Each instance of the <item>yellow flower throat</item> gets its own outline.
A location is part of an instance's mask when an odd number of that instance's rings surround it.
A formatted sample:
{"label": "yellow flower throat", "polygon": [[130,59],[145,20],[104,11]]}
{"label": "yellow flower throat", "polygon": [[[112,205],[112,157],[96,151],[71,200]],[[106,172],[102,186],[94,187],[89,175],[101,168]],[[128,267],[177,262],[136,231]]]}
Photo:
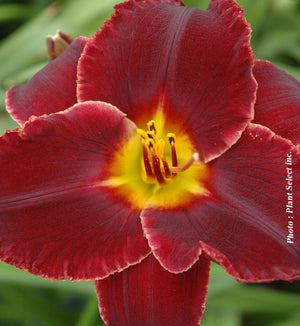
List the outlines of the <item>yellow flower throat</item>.
{"label": "yellow flower throat", "polygon": [[[182,131],[175,125],[169,123],[165,127],[165,120],[163,114],[157,114],[156,119],[148,122],[146,130],[140,129],[116,150],[107,174],[109,176],[106,180],[101,182],[101,185],[113,188],[113,194],[121,200],[130,204],[133,209],[142,209],[149,206],[164,209],[181,207],[188,205],[199,196],[205,196],[209,193],[206,186],[206,182],[209,176],[209,167],[205,164],[201,164],[199,160],[199,155],[192,144],[188,134]],[[175,130],[177,133],[169,133],[164,137],[164,131],[167,126],[167,130]]]}

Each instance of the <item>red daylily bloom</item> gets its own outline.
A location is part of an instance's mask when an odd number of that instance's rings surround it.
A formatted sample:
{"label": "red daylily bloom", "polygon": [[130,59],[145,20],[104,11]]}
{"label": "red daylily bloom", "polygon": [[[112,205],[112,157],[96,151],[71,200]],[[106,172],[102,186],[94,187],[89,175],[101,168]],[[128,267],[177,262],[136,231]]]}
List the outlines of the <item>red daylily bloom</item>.
{"label": "red daylily bloom", "polygon": [[253,282],[296,279],[300,277],[300,242],[295,235],[300,232],[299,210],[294,204],[299,195],[293,186],[299,181],[299,145],[300,83],[267,61],[255,62],[249,45],[250,27],[245,21],[242,9],[232,0],[213,0],[206,11],[186,7],[178,0],[131,0],[116,7],[116,12],[90,40],[83,38],[74,39],[68,48],[26,84],[10,88],[7,97],[7,107],[11,115],[22,126],[21,130],[7,131],[0,139],[1,194],[0,199],[0,258],[6,262],[53,280],[69,278],[75,280],[94,279],[102,318],[109,325],[147,326],[158,325],[198,325],[204,310],[210,262],[215,261],[239,281]]}

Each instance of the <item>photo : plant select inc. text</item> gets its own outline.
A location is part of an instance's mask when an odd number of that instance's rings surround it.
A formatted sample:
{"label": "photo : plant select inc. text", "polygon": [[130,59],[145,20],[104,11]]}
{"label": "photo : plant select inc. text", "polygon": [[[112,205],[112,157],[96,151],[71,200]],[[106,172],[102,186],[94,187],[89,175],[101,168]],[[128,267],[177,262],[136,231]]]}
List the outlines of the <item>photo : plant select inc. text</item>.
{"label": "photo : plant select inc. text", "polygon": [[293,163],[292,154],[293,153],[289,152],[286,157],[285,165],[287,166],[286,169],[286,180],[285,178],[286,184],[285,188],[286,190],[287,200],[286,209],[285,209],[288,219],[288,234],[286,238],[287,243],[293,244],[294,242],[294,225],[293,218],[294,220],[293,211],[293,170],[292,165]]}

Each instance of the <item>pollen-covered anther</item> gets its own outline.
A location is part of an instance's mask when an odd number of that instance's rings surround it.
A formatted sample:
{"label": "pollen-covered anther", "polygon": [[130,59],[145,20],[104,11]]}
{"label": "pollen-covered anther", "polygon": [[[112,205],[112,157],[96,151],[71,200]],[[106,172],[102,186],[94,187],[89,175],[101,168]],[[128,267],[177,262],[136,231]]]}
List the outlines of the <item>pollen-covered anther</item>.
{"label": "pollen-covered anther", "polygon": [[169,140],[169,141],[171,148],[172,162],[172,166],[174,167],[178,166],[178,162],[176,150],[175,145],[176,138],[174,133],[169,133],[168,132],[167,137]]}
{"label": "pollen-covered anther", "polygon": [[157,131],[155,122],[156,121],[152,120],[147,123],[148,131],[142,129],[138,129],[137,132],[142,138],[143,152],[143,159],[145,171],[146,176],[145,181],[150,184],[157,183],[161,186],[168,184],[175,178],[178,173],[186,171],[193,163],[199,164],[200,162],[198,153],[194,153],[190,159],[186,163],[181,166],[178,166],[178,162],[176,150],[175,145],[176,138],[174,133],[168,133],[167,136],[170,145],[172,158],[172,166],[169,166],[167,160],[164,156],[165,141],[162,139],[157,140]]}
{"label": "pollen-covered anther", "polygon": [[157,139],[155,135],[152,131],[147,131],[147,136],[148,138],[153,140],[155,143],[157,140]]}
{"label": "pollen-covered anther", "polygon": [[142,129],[137,129],[137,133],[141,136],[144,141],[146,141],[148,138],[147,132]]}
{"label": "pollen-covered anther", "polygon": [[154,120],[150,120],[147,124],[148,130],[154,133],[155,136],[157,131],[156,127],[156,124]]}
{"label": "pollen-covered anther", "polygon": [[169,133],[168,132],[167,137],[169,140],[169,142],[171,146],[175,145],[175,143],[176,137],[174,133]]}

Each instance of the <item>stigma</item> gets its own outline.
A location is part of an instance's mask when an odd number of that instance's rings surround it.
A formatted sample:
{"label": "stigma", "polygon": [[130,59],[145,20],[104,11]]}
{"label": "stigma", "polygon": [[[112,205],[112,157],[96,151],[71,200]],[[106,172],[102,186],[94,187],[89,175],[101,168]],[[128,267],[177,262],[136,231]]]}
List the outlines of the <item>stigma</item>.
{"label": "stigma", "polygon": [[199,154],[196,152],[187,160],[185,164],[178,166],[178,159],[175,145],[176,141],[176,137],[174,133],[169,133],[166,135],[170,148],[171,156],[168,160],[164,155],[165,143],[163,139],[157,137],[157,128],[154,120],[150,120],[147,124],[147,130],[139,129],[136,132],[142,137],[142,143],[143,163],[145,175],[145,182],[149,184],[156,184],[163,186],[171,183],[173,179],[177,176],[177,174],[185,171],[194,164],[200,164]]}

